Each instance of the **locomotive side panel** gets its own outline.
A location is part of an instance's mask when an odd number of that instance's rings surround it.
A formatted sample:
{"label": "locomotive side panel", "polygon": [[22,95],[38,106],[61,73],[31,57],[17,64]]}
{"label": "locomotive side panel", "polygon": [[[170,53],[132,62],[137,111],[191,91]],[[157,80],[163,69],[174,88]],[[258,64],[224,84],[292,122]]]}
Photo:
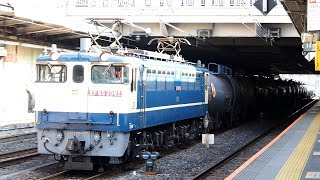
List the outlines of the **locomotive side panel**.
{"label": "locomotive side panel", "polygon": [[[203,69],[198,70],[192,66],[188,66],[170,62],[159,62],[151,61],[146,64],[144,76],[145,76],[145,100],[147,127],[169,123],[197,117],[204,116],[206,111],[206,106],[204,98],[204,80]],[[153,123],[148,125],[148,121]]]}

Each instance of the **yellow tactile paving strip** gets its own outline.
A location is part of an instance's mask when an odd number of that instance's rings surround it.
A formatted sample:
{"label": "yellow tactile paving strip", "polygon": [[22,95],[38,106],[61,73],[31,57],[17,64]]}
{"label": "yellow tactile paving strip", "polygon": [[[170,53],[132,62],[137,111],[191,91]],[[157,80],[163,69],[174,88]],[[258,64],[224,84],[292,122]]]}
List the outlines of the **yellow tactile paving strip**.
{"label": "yellow tactile paving strip", "polygon": [[320,125],[320,114],[319,112],[309,127],[304,136],[301,140],[299,144],[289,158],[276,177],[277,180],[296,180],[301,179],[301,176],[312,149],[315,143],[319,129]]}

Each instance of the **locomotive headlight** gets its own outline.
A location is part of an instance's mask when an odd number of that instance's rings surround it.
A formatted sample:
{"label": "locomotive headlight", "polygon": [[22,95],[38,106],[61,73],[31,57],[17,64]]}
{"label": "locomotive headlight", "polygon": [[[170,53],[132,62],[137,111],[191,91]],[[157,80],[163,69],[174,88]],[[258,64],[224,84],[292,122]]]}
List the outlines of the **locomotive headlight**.
{"label": "locomotive headlight", "polygon": [[56,137],[57,141],[62,141],[64,137],[63,133],[60,131],[58,131]]}
{"label": "locomotive headlight", "polygon": [[159,152],[153,152],[150,154],[150,158],[153,160],[158,159],[156,158],[160,155]]}
{"label": "locomotive headlight", "polygon": [[154,165],[154,161],[152,159],[148,159],[146,162],[146,166],[151,167],[155,166]]}
{"label": "locomotive headlight", "polygon": [[142,158],[145,160],[149,159],[150,155],[150,152],[148,151],[146,151],[142,153]]}
{"label": "locomotive headlight", "polygon": [[109,56],[110,55],[106,53],[102,53],[100,56],[101,61],[107,61]]}
{"label": "locomotive headlight", "polygon": [[58,52],[53,52],[52,54],[51,52],[50,58],[55,61],[58,60],[58,59],[60,55]]}

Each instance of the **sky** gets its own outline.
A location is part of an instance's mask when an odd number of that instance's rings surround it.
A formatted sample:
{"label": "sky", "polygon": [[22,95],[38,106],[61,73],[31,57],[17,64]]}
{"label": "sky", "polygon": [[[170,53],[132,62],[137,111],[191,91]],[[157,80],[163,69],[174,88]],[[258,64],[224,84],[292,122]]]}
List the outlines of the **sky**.
{"label": "sky", "polygon": [[62,8],[64,4],[64,0],[4,0],[4,2],[8,2],[14,7],[15,15],[17,16],[24,17],[37,20],[41,20],[60,21],[64,16],[64,12],[63,14],[64,9]]}

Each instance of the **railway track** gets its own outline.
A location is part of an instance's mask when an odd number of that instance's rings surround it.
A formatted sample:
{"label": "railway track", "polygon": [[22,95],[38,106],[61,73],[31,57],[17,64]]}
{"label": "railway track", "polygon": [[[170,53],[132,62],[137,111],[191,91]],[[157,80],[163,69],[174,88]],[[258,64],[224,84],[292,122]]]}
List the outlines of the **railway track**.
{"label": "railway track", "polygon": [[40,180],[45,180],[56,179],[60,179],[64,177],[62,176],[68,172],[71,172],[68,170],[63,170],[65,171],[61,171],[50,175],[42,178],[37,179]]}
{"label": "railway track", "polygon": [[35,132],[29,132],[31,133],[26,133],[18,134],[10,136],[0,138],[0,143],[4,143],[8,142],[19,141],[26,139],[36,138],[37,137],[37,133]]}
{"label": "railway track", "polygon": [[271,132],[266,132],[261,135],[255,138],[246,144],[242,146],[216,163],[208,167],[203,171],[191,178],[189,179],[195,180],[202,179],[209,176],[210,175],[212,171],[214,171],[222,166],[226,163],[227,163],[231,160],[236,156],[248,148],[249,148],[254,144],[264,137],[268,135]]}
{"label": "railway track", "polygon": [[[222,166],[227,163],[242,152],[254,145],[260,140],[268,135],[278,127],[280,125],[275,125],[275,126],[268,130],[264,132],[260,135],[250,141],[246,144],[240,147],[231,153],[227,155],[227,156],[216,163],[210,165],[201,172],[194,176],[189,179],[195,180],[202,179],[203,179],[207,177],[212,177],[209,175],[213,174],[211,172],[215,171]],[[303,107],[289,116],[287,117],[289,118],[293,117],[298,114],[301,114],[311,107],[316,101],[317,100],[314,100]],[[288,122],[283,122],[279,124],[281,124],[286,123],[284,124],[288,124],[292,121]]]}
{"label": "railway track", "polygon": [[58,172],[42,178],[38,179],[39,180],[48,180],[67,179],[80,179],[89,180],[101,178],[105,179],[106,178],[110,178],[114,177],[119,174],[126,172],[126,170],[131,169],[132,169],[143,166],[144,162],[145,161],[139,160],[136,161],[114,167],[106,170],[104,172],[84,171],[66,170]]}
{"label": "railway track", "polygon": [[[73,171],[69,170],[64,171],[58,170],[61,172],[55,173],[56,171],[50,175],[45,177],[43,176],[39,176],[42,178],[35,178],[38,179],[44,180],[53,179],[84,179],[88,180],[95,179],[100,179],[115,178],[119,175],[126,173],[128,169],[133,170],[140,168],[144,166],[144,161],[134,161],[136,162],[129,163],[124,165],[118,166],[115,168],[106,170],[106,171],[102,173],[94,172]],[[251,147],[249,146],[253,144],[254,144],[259,140],[266,136],[266,135],[271,132],[266,131],[266,132],[252,140],[251,142],[239,148],[234,152],[219,162],[211,166],[206,168],[205,171],[203,171],[197,175],[190,178],[191,179],[201,179],[208,176],[209,173],[220,167],[225,163],[244,150]],[[299,115],[299,112],[313,104],[314,102],[309,103],[309,104],[302,108],[298,111],[290,115],[289,117],[293,118],[297,115]],[[159,153],[163,156],[176,152],[183,149],[179,149],[177,150],[171,149],[171,151],[165,152],[163,152]],[[0,159],[2,158],[0,155]],[[271,130],[268,131],[272,131],[272,128]]]}
{"label": "railway track", "polygon": [[[144,166],[144,161],[135,161],[130,163],[119,166],[118,167],[113,169],[109,169],[104,172],[100,173],[96,172],[97,173],[90,172],[93,174],[85,174],[82,172],[78,172],[78,174],[74,173],[74,171],[63,171],[41,178],[40,180],[66,179],[83,179],[87,180],[98,179],[110,179],[114,178],[123,173],[126,173],[126,170],[131,169],[136,169],[140,167]],[[201,179],[206,176],[212,171],[216,168],[219,167],[225,163],[244,150],[250,147],[250,146],[269,134],[273,129],[270,129],[259,136],[252,140],[248,143],[239,148],[227,157],[215,164],[209,167],[204,171],[193,177],[190,178],[192,179]],[[159,153],[163,156],[164,156],[168,154],[174,153],[178,151],[182,151],[184,149],[175,148],[171,150],[173,151],[163,152]],[[301,110],[306,108],[308,106],[304,106],[300,111],[297,111],[289,116],[289,117],[294,116],[294,115],[299,113]],[[310,107],[311,102],[310,104],[308,104]]]}
{"label": "railway track", "polygon": [[[125,168],[122,166],[116,169],[112,169],[106,170],[107,171],[101,173],[97,172],[89,172],[70,170],[66,170],[58,172],[42,178],[38,179],[39,180],[48,180],[67,179],[79,179],[90,180],[100,178],[109,178],[116,175],[124,172],[123,168]],[[132,166],[131,164],[132,167],[136,167],[137,164],[135,162]],[[125,165],[123,166],[128,166],[129,165]]]}
{"label": "railway track", "polygon": [[19,161],[30,158],[40,155],[37,152],[37,148],[27,148],[29,149],[25,149],[11,152],[5,153],[0,154],[0,167],[2,167],[14,162]]}
{"label": "railway track", "polygon": [[[123,168],[130,166],[130,165],[127,164],[119,167],[115,169],[110,169],[100,173],[99,172],[87,171],[83,171],[67,170],[61,171],[47,176],[39,179],[37,180],[48,180],[67,179],[79,179],[90,180],[102,177],[105,178],[109,177],[114,176],[123,172],[124,172]],[[132,168],[137,166],[137,163],[134,163],[131,165]]]}
{"label": "railway track", "polygon": [[[85,180],[104,179],[111,179],[115,178],[123,173],[125,173],[129,170],[131,170],[143,167],[145,166],[145,161],[143,160],[136,160],[136,161],[125,164],[119,167],[117,167],[113,168],[101,173],[97,173],[97,174],[84,179]],[[184,144],[183,146],[181,146],[175,147],[169,150],[161,151],[160,150],[160,155],[159,159],[167,155],[168,155],[182,151],[186,148]],[[191,146],[195,144],[195,141],[191,141],[189,145],[191,145]]]}
{"label": "railway track", "polygon": [[[39,179],[37,180],[47,180],[66,179],[82,179],[86,180],[101,179],[105,179],[117,177],[117,175],[122,175],[120,174],[125,173],[129,170],[136,169],[145,166],[145,161],[143,160],[137,160],[126,164],[118,165],[104,171],[105,172],[101,172],[85,171],[87,172],[81,171],[77,171],[69,170],[61,171]],[[161,156],[160,158],[167,155],[181,151],[185,150],[182,146],[182,148],[175,147],[168,151],[164,151],[160,152]],[[195,142],[191,142],[192,145]]]}
{"label": "railway track", "polygon": [[144,161],[140,160],[138,161],[132,162],[125,165],[120,168],[117,168],[111,169],[105,172],[99,173],[95,175],[91,176],[87,178],[84,179],[87,180],[91,180],[101,178],[103,179],[115,177],[120,174],[126,172],[127,169],[134,169],[138,167],[143,166],[144,162]]}

